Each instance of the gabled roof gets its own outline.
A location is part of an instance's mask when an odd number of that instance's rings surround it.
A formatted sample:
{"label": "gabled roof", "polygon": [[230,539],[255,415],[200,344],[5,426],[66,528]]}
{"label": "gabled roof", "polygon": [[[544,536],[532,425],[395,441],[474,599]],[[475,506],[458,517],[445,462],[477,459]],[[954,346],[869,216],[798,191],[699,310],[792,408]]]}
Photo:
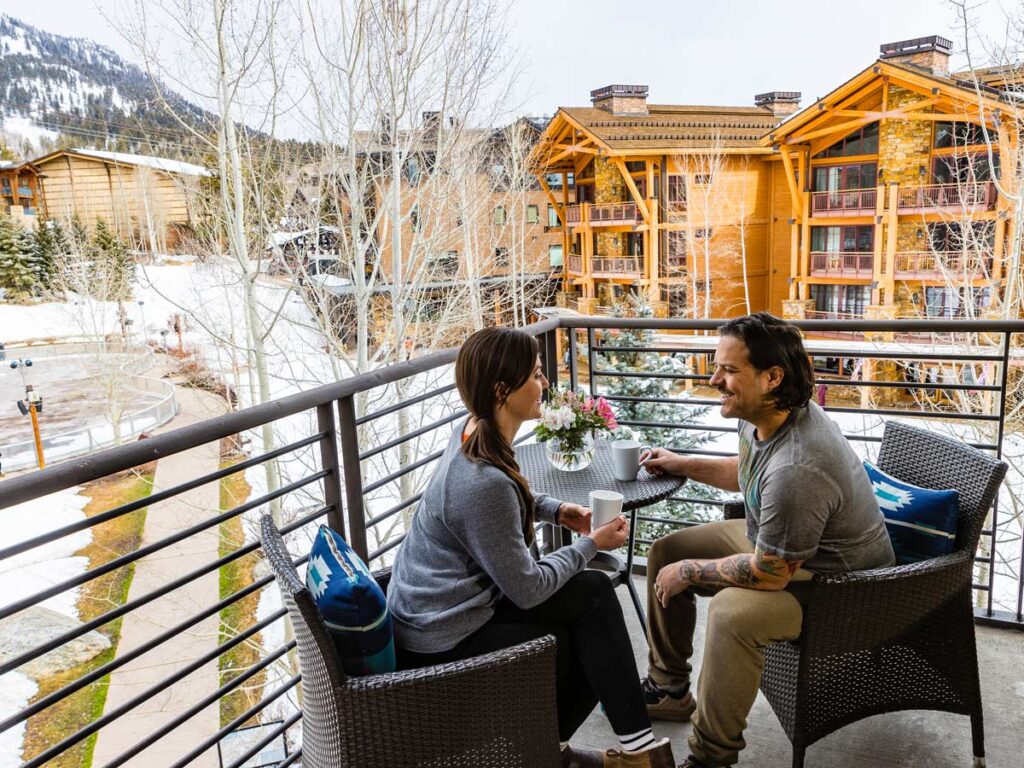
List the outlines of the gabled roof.
{"label": "gabled roof", "polygon": [[194,176],[212,176],[210,172],[200,166],[181,161],[166,158],[128,153],[103,151],[84,148],[60,149],[31,161],[35,165],[47,162],[57,157],[67,155],[120,165],[126,165],[148,167],[171,174]]}
{"label": "gabled roof", "polygon": [[[934,111],[952,107],[968,118],[971,111],[977,117],[979,107],[991,117],[998,111],[1012,111],[1016,108],[1007,97],[994,89],[983,85],[977,88],[973,82],[956,76],[940,75],[918,66],[886,60],[878,60],[826,95],[792,116],[765,135],[760,144],[764,146],[805,140],[806,129],[813,124],[814,129],[842,122],[851,123],[850,131],[856,130],[854,116],[849,114],[836,115],[831,112],[836,109],[851,110],[860,109],[878,119],[887,115],[898,116],[882,110],[881,87],[886,77],[893,84],[918,92],[934,101]],[[863,120],[869,120],[866,113]]]}

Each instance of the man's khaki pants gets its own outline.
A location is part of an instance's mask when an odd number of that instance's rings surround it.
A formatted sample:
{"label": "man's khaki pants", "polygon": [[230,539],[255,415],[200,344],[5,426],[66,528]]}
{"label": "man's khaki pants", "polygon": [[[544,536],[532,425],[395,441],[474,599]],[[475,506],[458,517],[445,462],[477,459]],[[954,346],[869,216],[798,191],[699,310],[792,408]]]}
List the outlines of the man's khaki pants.
{"label": "man's khaki pants", "polygon": [[[697,708],[693,718],[689,746],[693,755],[710,766],[734,765],[745,744],[743,737],[747,716],[755,700],[764,666],[763,648],[771,643],[798,638],[802,625],[802,606],[790,589],[775,592],[729,587],[713,591],[701,590],[700,595],[711,597],[708,612],[704,651],[696,695]],[[665,687],[689,683],[696,616],[696,598],[693,588],[672,598],[664,609],[655,598],[653,589],[658,572],[663,566],[685,559],[715,559],[739,553],[753,553],[753,545],[747,540],[745,520],[731,520],[698,525],[654,541],[648,556],[649,675],[658,684]],[[801,569],[793,576],[794,582],[810,579],[812,574]]]}

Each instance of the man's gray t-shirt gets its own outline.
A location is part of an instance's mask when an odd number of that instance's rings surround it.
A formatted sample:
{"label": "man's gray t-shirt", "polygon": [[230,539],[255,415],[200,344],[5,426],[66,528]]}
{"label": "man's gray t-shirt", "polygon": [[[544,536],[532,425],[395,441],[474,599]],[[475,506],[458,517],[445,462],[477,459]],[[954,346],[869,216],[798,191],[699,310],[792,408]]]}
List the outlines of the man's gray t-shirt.
{"label": "man's gray t-shirt", "polygon": [[787,420],[769,440],[757,441],[754,426],[746,421],[739,421],[739,483],[745,502],[748,540],[765,551],[790,561],[803,560],[804,568],[813,571],[832,572],[891,566],[894,562],[894,553],[872,487],[862,463],[843,436],[837,424],[816,404],[811,402],[804,408],[794,409]]}

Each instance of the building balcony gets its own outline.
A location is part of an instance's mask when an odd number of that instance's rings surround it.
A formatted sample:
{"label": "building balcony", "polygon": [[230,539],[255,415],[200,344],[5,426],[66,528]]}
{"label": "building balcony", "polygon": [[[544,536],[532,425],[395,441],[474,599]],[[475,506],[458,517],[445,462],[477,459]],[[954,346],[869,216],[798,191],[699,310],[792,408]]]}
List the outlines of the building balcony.
{"label": "building balcony", "polygon": [[993,261],[991,254],[964,254],[960,251],[948,252],[922,251],[924,252],[901,252],[896,254],[894,266],[894,277],[898,280],[949,280],[954,281],[987,279],[991,276]]}
{"label": "building balcony", "polygon": [[620,203],[586,204],[568,206],[566,213],[567,222],[571,225],[578,224],[582,221],[582,208],[586,206],[588,222],[592,226],[608,226],[637,225],[643,220],[637,205],[631,202],[622,202]]}
{"label": "building balcony", "polygon": [[810,276],[825,277],[869,279],[873,276],[873,253],[814,252],[810,256]]}
{"label": "building balcony", "polygon": [[[453,385],[454,350],[444,350],[240,410],[0,481],[0,506],[9,522],[0,535],[0,560],[8,577],[0,601],[0,622],[6,642],[0,668],[6,687],[3,759],[26,768],[84,764],[90,754],[95,766],[300,766],[303,732],[308,739],[314,724],[304,722],[298,692],[304,671],[293,664],[296,641],[287,627],[281,597],[252,533],[260,515],[273,510],[296,567],[303,569],[318,524],[340,531],[373,571],[390,567],[403,540],[411,514],[448,441],[466,414]],[[887,419],[905,420],[995,453],[1009,408],[1002,345],[1024,329],[1024,322],[885,321],[883,331],[937,330],[971,339],[970,345],[855,343],[807,339],[807,351],[813,356],[891,361],[896,381],[881,367],[856,366],[857,375],[826,376],[829,411],[860,457],[874,450]],[[538,338],[543,370],[554,385],[590,388],[617,406],[651,400],[653,406],[687,410],[670,424],[623,420],[639,430],[670,428],[710,439],[689,451],[696,455],[735,455],[735,423],[696,406],[719,404],[703,373],[664,373],[663,358],[651,374],[611,364],[618,331],[608,317],[555,317],[525,329]],[[1020,564],[1023,553],[1017,519],[1003,507],[982,533],[982,545],[970,571],[989,761],[1002,767],[1020,763],[1019,660],[1024,654]],[[887,714],[853,723],[808,748],[808,765],[908,768],[969,764],[972,751],[970,721],[959,715],[914,710]],[[667,507],[638,514],[634,579],[642,594],[646,547],[655,536],[722,517],[723,496],[689,481]],[[640,359],[662,356],[705,363],[718,339],[696,333],[722,321],[626,320],[655,333]],[[793,756],[786,734],[764,697],[759,695],[749,718],[743,765],[787,765]],[[603,713],[596,708],[572,741],[581,748],[603,749],[618,743]],[[636,654],[646,654],[645,639],[628,593],[617,589]],[[345,683],[402,697],[406,679],[373,676]],[[861,409],[835,389],[899,394],[897,401]],[[678,758],[685,754],[689,724],[659,724],[659,735],[671,737]],[[701,600],[695,639],[695,671],[700,669],[708,601]],[[548,552],[562,541],[562,529],[541,525],[537,543]],[[624,384],[665,381],[664,394],[628,395]],[[105,484],[86,515],[77,493],[94,480]],[[452,765],[477,765],[493,743],[473,745]],[[369,717],[358,724],[364,743],[376,745],[383,729]],[[863,329],[851,320],[802,326],[804,331]],[[893,654],[867,686],[885,686],[885,670],[904,662]],[[222,463],[222,445],[248,446],[248,454]],[[132,480],[131,500],[117,500],[110,483]],[[884,605],[887,575],[873,575],[875,600]],[[564,361],[566,335],[578,344],[579,359]],[[138,477],[157,478],[149,496],[136,491]],[[50,631],[38,622],[56,613],[65,618]],[[34,526],[24,524],[55,509],[60,515]],[[137,543],[111,552],[105,547],[114,539]],[[378,753],[366,765],[385,765],[388,756]],[[30,681],[46,667],[45,688]],[[981,393],[962,406],[953,396]],[[967,376],[967,365],[987,374]],[[581,377],[578,360],[591,362]],[[17,631],[20,621],[37,631]]]}
{"label": "building balcony", "polygon": [[864,216],[874,215],[877,201],[877,190],[873,188],[860,189],[811,192],[811,216],[815,217]]}
{"label": "building balcony", "polygon": [[980,212],[994,210],[998,194],[993,182],[980,183],[944,184],[925,185],[898,189],[897,203],[899,214],[945,212]]}
{"label": "building balcony", "polygon": [[[591,276],[598,278],[617,278],[640,279],[646,277],[646,261],[644,256],[608,256],[596,255],[591,260]],[[581,254],[570,254],[567,260],[569,273],[578,276],[586,274],[584,258]]]}

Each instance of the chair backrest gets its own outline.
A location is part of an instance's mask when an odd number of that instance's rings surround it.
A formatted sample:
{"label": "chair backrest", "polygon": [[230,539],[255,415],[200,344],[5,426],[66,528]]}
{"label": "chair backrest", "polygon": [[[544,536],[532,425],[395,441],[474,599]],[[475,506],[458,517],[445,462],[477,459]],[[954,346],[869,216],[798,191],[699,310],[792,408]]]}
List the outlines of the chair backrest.
{"label": "chair backrest", "polygon": [[933,489],[956,489],[959,493],[959,513],[956,546],[957,550],[976,551],[982,528],[999,486],[1007,471],[1006,463],[962,442],[896,421],[886,421],[877,464],[881,470],[901,480],[921,487]]}
{"label": "chair backrest", "polygon": [[340,724],[341,713],[336,691],[344,681],[344,673],[338,663],[334,646],[323,620],[305,584],[296,571],[291,557],[271,517],[266,515],[261,518],[261,541],[267,560],[277,579],[285,606],[293,626],[302,674],[303,750],[303,765],[312,768],[337,768],[346,764],[343,760]]}

